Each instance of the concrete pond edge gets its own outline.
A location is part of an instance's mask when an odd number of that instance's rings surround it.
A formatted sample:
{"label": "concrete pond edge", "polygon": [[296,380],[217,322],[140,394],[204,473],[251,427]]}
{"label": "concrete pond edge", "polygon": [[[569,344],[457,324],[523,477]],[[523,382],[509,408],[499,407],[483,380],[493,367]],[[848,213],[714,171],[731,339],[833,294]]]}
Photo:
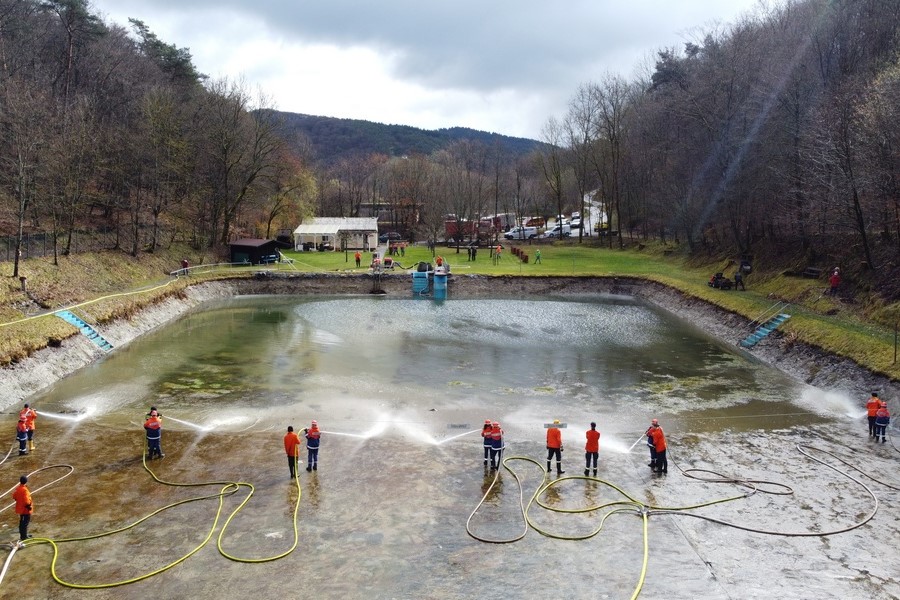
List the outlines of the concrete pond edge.
{"label": "concrete pond edge", "polygon": [[[623,295],[642,299],[687,321],[727,345],[739,348],[738,343],[752,328],[746,318],[657,283],[638,279],[611,277],[535,277],[463,275],[454,274],[450,281],[448,298],[511,298],[561,296]],[[376,294],[392,297],[410,297],[411,290],[409,274],[386,274],[378,278],[357,274],[288,274],[263,271],[251,278],[205,282],[188,287],[183,295],[171,297],[137,311],[134,316],[97,326],[100,333],[117,348],[213,300],[240,295],[278,294],[285,295],[353,295]],[[739,351],[811,386],[846,394],[851,398],[859,398],[861,407],[872,390],[888,401],[896,398],[900,385],[887,377],[873,373],[851,360],[824,352],[812,346],[787,339],[776,332],[750,350]],[[73,335],[57,347],[48,347],[13,365],[0,369],[0,401],[3,409],[20,405],[25,399],[46,389],[59,380],[101,359],[105,354],[83,335]]]}

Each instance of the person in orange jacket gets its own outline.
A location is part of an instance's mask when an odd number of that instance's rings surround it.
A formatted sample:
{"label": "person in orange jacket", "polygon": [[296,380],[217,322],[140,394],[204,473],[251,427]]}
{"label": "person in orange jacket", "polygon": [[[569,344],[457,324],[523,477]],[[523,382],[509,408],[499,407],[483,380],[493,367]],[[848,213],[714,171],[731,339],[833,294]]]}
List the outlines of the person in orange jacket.
{"label": "person in orange jacket", "polygon": [[490,451],[491,469],[494,470],[499,468],[502,457],[503,443],[503,431],[500,426],[499,422],[494,421],[491,425],[491,446]]}
{"label": "person in orange jacket", "polygon": [[561,430],[559,427],[560,421],[555,418],[552,426],[548,427],[546,438],[546,444],[548,452],[547,461],[547,472],[551,472],[551,460],[555,455],[556,461],[557,475],[561,475],[566,472],[562,470],[561,463],[561,459],[563,448]]}
{"label": "person in orange jacket", "polygon": [[32,537],[27,532],[33,510],[33,506],[31,494],[27,485],[28,479],[26,475],[20,476],[20,483],[15,489],[12,496],[15,501],[15,511],[19,516],[19,528],[20,540],[26,540]]}
{"label": "person in orange jacket", "polygon": [[490,419],[485,420],[481,434],[483,438],[483,449],[484,455],[483,464],[487,466],[491,448],[492,446],[491,441],[492,423]]}
{"label": "person in orange jacket", "polygon": [[361,255],[360,251],[357,250],[354,256],[357,269],[361,266]]}
{"label": "person in orange jacket", "polygon": [[876,414],[880,406],[881,402],[876,392],[872,392],[870,397],[866,404],[868,424],[869,428],[869,437],[877,437],[875,420],[876,422]]}
{"label": "person in orange jacket", "polygon": [[308,458],[308,465],[306,469],[308,471],[317,471],[317,464],[321,433],[316,420],[312,420],[310,428],[304,429],[304,434],[307,442]]}
{"label": "person in orange jacket", "polygon": [[586,431],[586,439],[585,454],[586,466],[583,475],[588,476],[592,461],[593,463],[593,475],[597,477],[597,465],[599,453],[599,446],[600,432],[596,431],[596,422],[591,422],[590,429]]}
{"label": "person in orange jacket", "polygon": [[647,445],[649,448],[650,457],[650,461],[648,464],[652,471],[655,471],[657,462],[657,456],[655,446],[653,442],[652,433],[653,428],[651,423],[651,425],[646,431],[644,435],[647,437]]}
{"label": "person in orange jacket", "polygon": [[24,416],[26,428],[28,447],[29,451],[34,451],[35,447],[33,439],[35,427],[35,420],[37,416],[37,413],[27,402],[19,413],[20,419]]}
{"label": "person in orange jacket", "polygon": [[155,407],[151,407],[148,417],[143,426],[146,432],[147,445],[148,449],[147,457],[150,461],[157,455],[161,460],[165,456],[161,450],[161,439],[162,425],[161,416]]}
{"label": "person in orange jacket", "polygon": [[284,437],[284,446],[287,457],[291,479],[294,479],[296,475],[296,468],[299,458],[299,449],[301,442],[298,435],[292,426],[288,426],[286,435]]}
{"label": "person in orange jacket", "polygon": [[876,428],[875,441],[877,442],[880,435],[882,443],[886,443],[886,430],[890,422],[890,413],[886,401],[881,401],[880,406],[876,413]]}
{"label": "person in orange jacket", "polygon": [[667,459],[666,454],[667,446],[664,433],[662,429],[659,425],[658,420],[654,418],[648,431],[656,454],[656,465],[653,472],[667,473]]}
{"label": "person in orange jacket", "polygon": [[25,417],[20,417],[16,427],[16,439],[19,444],[19,456],[28,455],[27,444],[27,427]]}

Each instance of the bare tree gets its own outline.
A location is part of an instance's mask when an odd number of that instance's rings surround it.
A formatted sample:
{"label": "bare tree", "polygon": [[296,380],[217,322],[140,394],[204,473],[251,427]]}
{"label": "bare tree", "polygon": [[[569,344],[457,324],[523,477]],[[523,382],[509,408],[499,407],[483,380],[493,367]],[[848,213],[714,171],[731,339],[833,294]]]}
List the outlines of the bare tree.
{"label": "bare tree", "polygon": [[208,245],[213,246],[216,242],[226,246],[230,240],[232,225],[243,203],[257,191],[257,185],[265,175],[275,167],[285,141],[278,135],[278,123],[274,112],[269,110],[269,99],[259,92],[254,103],[243,82],[223,79],[211,83],[203,113],[206,129],[203,171],[209,191],[207,201],[209,232]]}

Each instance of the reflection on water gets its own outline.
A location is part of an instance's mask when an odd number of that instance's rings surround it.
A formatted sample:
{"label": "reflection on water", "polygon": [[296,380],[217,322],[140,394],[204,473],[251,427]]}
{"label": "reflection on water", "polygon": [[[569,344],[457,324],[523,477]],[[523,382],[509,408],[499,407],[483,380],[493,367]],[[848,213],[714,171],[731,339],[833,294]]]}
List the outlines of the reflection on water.
{"label": "reflection on water", "polygon": [[[628,449],[634,434],[653,415],[666,417],[669,423],[690,420],[692,429],[744,429],[792,424],[811,416],[796,403],[804,388],[664,312],[627,298],[519,301],[478,299],[433,303],[410,298],[238,297],[213,304],[116,351],[104,360],[63,381],[34,402],[49,411],[80,414],[87,411],[110,426],[130,426],[154,404],[175,422],[202,430],[233,431],[274,428],[289,420],[316,418],[337,432],[367,437],[387,429],[424,442],[438,443],[480,424],[484,418],[500,419],[508,433],[558,418],[577,424],[598,421],[608,443]],[[832,397],[833,410],[817,411],[823,418],[844,417],[851,409]]]}

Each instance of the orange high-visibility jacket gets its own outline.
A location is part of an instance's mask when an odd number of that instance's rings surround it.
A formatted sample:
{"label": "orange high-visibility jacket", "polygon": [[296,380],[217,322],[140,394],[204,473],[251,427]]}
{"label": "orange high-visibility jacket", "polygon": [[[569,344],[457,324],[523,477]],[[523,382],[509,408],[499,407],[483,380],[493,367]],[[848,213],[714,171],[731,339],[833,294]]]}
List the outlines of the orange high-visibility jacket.
{"label": "orange high-visibility jacket", "polygon": [[867,416],[873,417],[876,416],[877,411],[880,406],[880,401],[877,396],[872,396],[866,404]]}
{"label": "orange high-visibility jacket", "polygon": [[284,446],[286,454],[291,457],[298,456],[299,452],[298,449],[301,443],[300,439],[297,433],[292,431],[287,433],[284,437]]}
{"label": "orange high-visibility jacket", "polygon": [[547,429],[547,448],[562,448],[561,430],[556,427],[552,427]]}
{"label": "orange high-visibility jacket", "polygon": [[664,433],[661,427],[651,427],[650,432],[650,436],[653,441],[654,447],[657,452],[665,451],[667,447]]}
{"label": "orange high-visibility jacket", "polygon": [[26,428],[30,430],[34,430],[35,421],[37,414],[34,409],[29,407],[30,408],[24,408],[19,412],[20,420],[23,416],[25,418]]}
{"label": "orange high-visibility jacket", "polygon": [[593,429],[589,429],[586,433],[587,442],[585,448],[585,452],[599,452],[599,446],[600,432]]}
{"label": "orange high-visibility jacket", "polygon": [[32,497],[26,484],[22,484],[20,483],[13,493],[13,498],[16,502],[15,509],[16,514],[22,515],[31,514],[33,513]]}

